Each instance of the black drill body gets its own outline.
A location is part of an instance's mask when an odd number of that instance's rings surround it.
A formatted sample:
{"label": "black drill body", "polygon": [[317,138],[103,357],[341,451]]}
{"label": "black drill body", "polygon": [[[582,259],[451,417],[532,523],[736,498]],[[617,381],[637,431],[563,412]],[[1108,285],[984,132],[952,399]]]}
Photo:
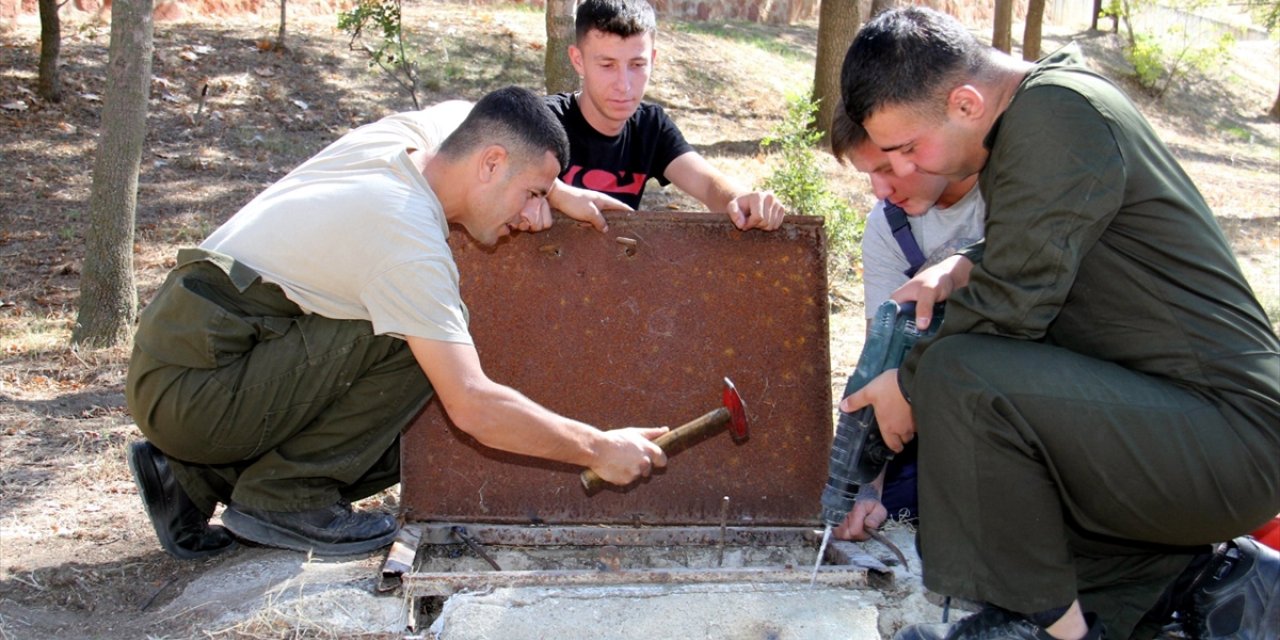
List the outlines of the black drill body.
{"label": "black drill body", "polygon": [[[885,444],[872,407],[868,406],[852,413],[840,412],[829,461],[829,477],[821,497],[823,523],[832,527],[840,525],[853,507],[859,486],[874,481],[893,456],[893,451]],[[899,366],[907,353],[919,339],[935,334],[942,321],[943,304],[935,305],[933,318],[928,329],[922,332],[917,329],[915,321],[915,304],[911,302],[900,304],[891,300],[880,305],[873,319],[867,340],[857,365],[847,382],[842,399],[855,392],[885,371]]]}

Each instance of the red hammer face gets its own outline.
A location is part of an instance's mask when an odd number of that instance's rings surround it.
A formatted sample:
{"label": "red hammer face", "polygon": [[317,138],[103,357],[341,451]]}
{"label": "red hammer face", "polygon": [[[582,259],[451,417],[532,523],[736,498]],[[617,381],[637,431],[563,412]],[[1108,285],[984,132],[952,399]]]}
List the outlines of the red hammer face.
{"label": "red hammer face", "polygon": [[734,441],[740,443],[746,440],[748,435],[748,428],[745,403],[737,391],[735,386],[729,378],[724,378],[725,387],[722,394],[722,403],[729,413],[728,429]]}

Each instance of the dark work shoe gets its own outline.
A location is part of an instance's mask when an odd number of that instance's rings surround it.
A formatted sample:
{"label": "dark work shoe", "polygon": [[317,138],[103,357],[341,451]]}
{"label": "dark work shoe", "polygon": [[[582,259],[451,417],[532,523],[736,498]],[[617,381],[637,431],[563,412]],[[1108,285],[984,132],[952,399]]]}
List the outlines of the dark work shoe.
{"label": "dark work shoe", "polygon": [[[1055,640],[1047,631],[1024,616],[993,606],[987,606],[979,612],[956,623],[945,624],[918,624],[903,628],[894,636],[894,640]],[[1090,628],[1084,640],[1099,640],[1105,637],[1102,626],[1093,614],[1087,614],[1085,618]]]}
{"label": "dark work shoe", "polygon": [[1203,640],[1230,638],[1234,640],[1274,640],[1280,637],[1280,552],[1265,546],[1247,535],[1219,545],[1206,571],[1193,587],[1191,593],[1191,605],[1183,623],[1186,632]]}
{"label": "dark work shoe", "polygon": [[208,524],[210,515],[197,507],[180,486],[169,467],[166,457],[148,441],[131,443],[127,456],[127,461],[148,515],[161,545],[170,554],[180,559],[200,559],[209,557],[237,547],[235,540],[224,527]]}
{"label": "dark work shoe", "polygon": [[373,512],[354,512],[348,503],[340,502],[328,507],[300,512],[265,511],[234,504],[223,513],[223,522],[236,536],[263,545],[313,553],[322,556],[335,556],[365,553],[387,546],[393,542],[399,529],[396,520],[392,515]]}

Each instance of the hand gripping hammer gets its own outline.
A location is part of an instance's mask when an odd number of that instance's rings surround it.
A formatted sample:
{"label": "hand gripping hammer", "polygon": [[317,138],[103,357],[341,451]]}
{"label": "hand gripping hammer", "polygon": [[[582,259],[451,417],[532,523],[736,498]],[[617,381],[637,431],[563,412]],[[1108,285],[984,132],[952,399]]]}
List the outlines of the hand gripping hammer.
{"label": "hand gripping hammer", "polygon": [[[722,393],[722,406],[674,429],[653,440],[663,451],[669,454],[677,450],[687,443],[697,441],[704,435],[709,434],[726,425],[735,442],[742,442],[747,438],[748,432],[745,404],[731,380],[725,377],[725,387]],[[580,478],[583,486],[588,493],[593,493],[607,483],[592,471],[588,469],[581,473]]]}

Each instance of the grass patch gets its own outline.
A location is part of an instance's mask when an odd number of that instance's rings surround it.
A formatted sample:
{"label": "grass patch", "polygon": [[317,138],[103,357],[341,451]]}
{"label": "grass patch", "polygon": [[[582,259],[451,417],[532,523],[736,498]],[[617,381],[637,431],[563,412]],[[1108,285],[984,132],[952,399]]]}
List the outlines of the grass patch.
{"label": "grass patch", "polygon": [[19,311],[0,319],[0,336],[5,344],[4,351],[5,356],[20,355],[28,356],[34,354],[64,349],[69,342],[73,320],[70,316],[58,314],[48,315],[27,315]]}
{"label": "grass patch", "polygon": [[296,133],[279,129],[265,129],[259,126],[246,126],[236,128],[233,134],[236,144],[231,148],[244,149],[252,149],[257,153],[275,156],[297,157],[307,155],[310,151],[301,147],[311,145],[311,140],[304,136],[298,136]]}
{"label": "grass patch", "polygon": [[1221,120],[1217,126],[1218,129],[1232,138],[1241,142],[1252,144],[1254,140],[1254,134],[1246,127],[1236,122],[1225,120]]}
{"label": "grass patch", "polygon": [[197,245],[204,241],[221,224],[210,219],[208,214],[201,214],[191,219],[179,219],[177,225],[161,227],[158,231],[159,237],[180,245]]}
{"label": "grass patch", "polygon": [[418,44],[423,63],[421,84],[429,91],[449,91],[469,95],[479,95],[505,85],[517,85],[529,87],[540,87],[544,84],[543,69],[543,52],[521,42],[511,31],[500,28],[480,38],[468,38],[456,36],[423,36],[431,41]]}

